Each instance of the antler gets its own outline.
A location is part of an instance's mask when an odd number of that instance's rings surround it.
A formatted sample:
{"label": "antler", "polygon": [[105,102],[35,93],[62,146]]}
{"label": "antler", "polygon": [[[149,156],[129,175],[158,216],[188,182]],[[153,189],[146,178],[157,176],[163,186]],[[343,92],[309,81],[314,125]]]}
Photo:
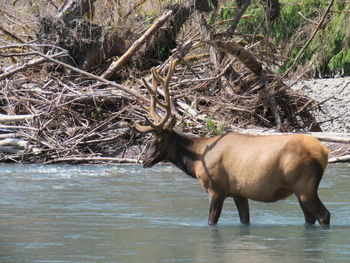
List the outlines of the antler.
{"label": "antler", "polygon": [[[171,115],[171,104],[169,90],[169,83],[175,69],[178,60],[176,59],[170,58],[169,66],[168,71],[165,77],[162,77],[156,69],[154,68],[151,69],[152,77],[152,87],[150,87],[148,83],[143,79],[144,84],[148,91],[151,97],[150,107],[144,106],[141,102],[140,104],[149,114],[153,120],[153,123],[148,117],[144,116],[144,117],[148,125],[144,126],[134,122],[134,126],[138,131],[143,133],[161,130],[164,126],[168,120]],[[160,101],[157,97],[157,89],[158,83],[160,83],[163,91],[164,102]],[[156,110],[156,106],[157,104],[161,107],[165,109],[165,114],[162,119],[158,114]]]}

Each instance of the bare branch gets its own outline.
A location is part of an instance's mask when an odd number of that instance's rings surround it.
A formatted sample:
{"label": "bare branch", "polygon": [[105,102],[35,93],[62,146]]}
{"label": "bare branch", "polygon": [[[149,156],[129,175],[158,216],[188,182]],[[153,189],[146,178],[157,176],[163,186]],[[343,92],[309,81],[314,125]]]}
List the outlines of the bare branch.
{"label": "bare branch", "polygon": [[142,45],[165,23],[172,13],[171,9],[170,11],[160,17],[139,39],[135,41],[133,45],[116,61],[112,63],[109,67],[101,76],[101,77],[106,79],[110,79],[116,71],[120,69],[130,58],[135,52],[137,52]]}
{"label": "bare branch", "polygon": [[[2,80],[9,77],[14,74],[25,70],[33,66],[43,63],[48,60],[50,59],[48,58],[52,59],[56,57],[60,57],[66,55],[66,52],[62,52],[51,55],[46,55],[46,58],[42,58],[30,60],[30,61],[14,69],[4,73],[0,75],[0,80]],[[30,52],[33,54],[39,54],[36,52]]]}
{"label": "bare branch", "polygon": [[121,90],[128,93],[137,98],[143,101],[147,102],[148,100],[141,95],[135,91],[127,87],[105,79],[104,78],[85,71],[81,70],[70,65],[52,58],[42,53],[38,52],[37,53],[38,55],[43,57],[44,58],[71,70],[88,77],[89,78],[94,79],[111,86]]}
{"label": "bare branch", "polygon": [[35,115],[6,115],[0,114],[0,123],[4,123],[13,122],[24,120],[32,120],[34,116]]}

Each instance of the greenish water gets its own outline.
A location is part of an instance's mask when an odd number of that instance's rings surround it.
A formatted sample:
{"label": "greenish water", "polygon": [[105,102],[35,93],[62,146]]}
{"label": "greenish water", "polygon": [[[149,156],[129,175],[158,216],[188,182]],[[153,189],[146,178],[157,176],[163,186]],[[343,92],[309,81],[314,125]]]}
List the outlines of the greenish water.
{"label": "greenish water", "polygon": [[137,166],[57,165],[53,166],[27,165],[7,165],[1,164],[0,173],[0,262],[144,262],[283,262],[350,262],[350,167],[346,165],[333,165],[328,168],[319,190],[320,197],[332,214],[330,228],[326,229],[317,226],[305,227],[301,210],[295,197],[270,204],[250,202],[252,223],[249,227],[240,225],[237,212],[232,199],[227,199],[218,225],[214,227],[207,226],[208,202],[207,197],[196,180],[192,179],[170,166],[158,166],[148,170]]}

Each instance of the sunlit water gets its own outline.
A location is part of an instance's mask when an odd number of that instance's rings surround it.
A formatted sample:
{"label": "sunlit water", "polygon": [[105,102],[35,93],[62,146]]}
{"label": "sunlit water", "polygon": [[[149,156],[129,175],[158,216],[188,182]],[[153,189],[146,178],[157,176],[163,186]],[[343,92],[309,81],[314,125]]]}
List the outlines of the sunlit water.
{"label": "sunlit water", "polygon": [[196,180],[192,179],[170,166],[160,166],[150,169],[133,166],[61,165],[53,166],[27,165],[2,165],[0,171],[0,262],[138,262],[262,262],[350,262],[350,167],[346,165],[334,165],[329,167],[322,181],[319,191],[320,196],[332,214],[330,229],[324,229],[317,225],[309,227],[304,226],[303,215],[295,197],[270,204],[250,202],[252,223],[249,227],[240,225],[238,216],[233,200],[227,199],[218,225],[214,227],[207,226],[208,204],[207,197]]}

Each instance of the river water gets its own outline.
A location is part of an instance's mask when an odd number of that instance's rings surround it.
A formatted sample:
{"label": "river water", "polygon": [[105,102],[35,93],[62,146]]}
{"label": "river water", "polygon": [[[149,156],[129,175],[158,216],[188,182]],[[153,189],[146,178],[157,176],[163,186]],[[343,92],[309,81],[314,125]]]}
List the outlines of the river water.
{"label": "river water", "polygon": [[322,228],[318,226],[304,226],[303,215],[295,197],[274,203],[264,203],[250,202],[252,223],[249,227],[241,225],[232,199],[227,199],[218,225],[213,227],[207,226],[208,204],[207,196],[200,187],[197,181],[185,175],[177,169],[170,166],[160,166],[150,169],[144,169],[138,166],[68,165],[45,166],[39,165],[2,165],[0,167],[0,262],[75,262],[151,262],[262,262],[350,262],[350,167],[346,165],[330,165],[321,183],[319,195],[332,214],[330,228]]}

